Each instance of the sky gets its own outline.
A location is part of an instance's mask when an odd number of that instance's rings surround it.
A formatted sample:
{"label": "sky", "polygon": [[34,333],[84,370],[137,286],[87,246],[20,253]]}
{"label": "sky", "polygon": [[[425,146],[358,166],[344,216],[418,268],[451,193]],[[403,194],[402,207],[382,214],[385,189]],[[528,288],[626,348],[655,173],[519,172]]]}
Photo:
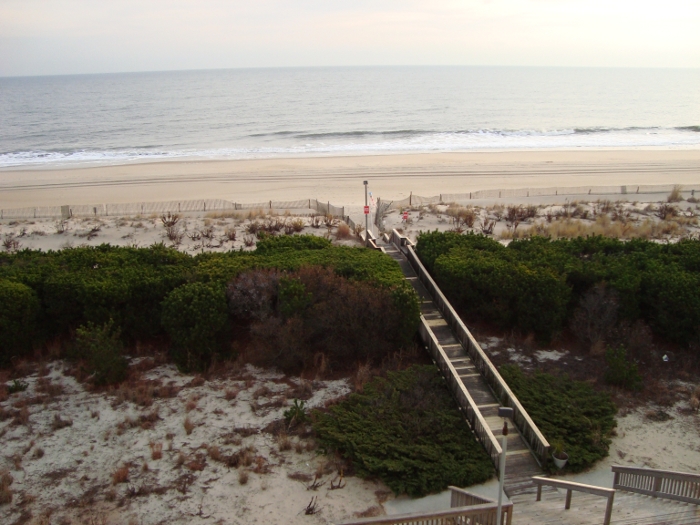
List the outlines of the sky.
{"label": "sky", "polygon": [[598,67],[667,67],[700,68],[700,0],[0,0],[0,76],[11,76],[254,67],[398,65],[589,66]]}

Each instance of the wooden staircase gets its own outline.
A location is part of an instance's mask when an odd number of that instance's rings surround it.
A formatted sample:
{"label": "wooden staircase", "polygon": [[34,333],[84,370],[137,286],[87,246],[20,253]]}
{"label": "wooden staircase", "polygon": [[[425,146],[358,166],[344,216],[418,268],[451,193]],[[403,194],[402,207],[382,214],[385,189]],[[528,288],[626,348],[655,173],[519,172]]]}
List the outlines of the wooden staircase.
{"label": "wooden staircase", "polygon": [[[399,264],[406,278],[411,284],[420,298],[420,307],[427,326],[444,350],[463,384],[473,399],[491,431],[500,441],[502,433],[503,420],[496,415],[500,405],[493,392],[477,369],[474,363],[463,346],[457,339],[427,290],[406,258],[393,244],[380,244],[385,252]],[[508,439],[506,470],[504,485],[504,491],[509,498],[524,494],[534,494],[537,489],[530,478],[543,475],[543,470],[518,431],[511,424]],[[546,487],[546,491],[555,491]]]}

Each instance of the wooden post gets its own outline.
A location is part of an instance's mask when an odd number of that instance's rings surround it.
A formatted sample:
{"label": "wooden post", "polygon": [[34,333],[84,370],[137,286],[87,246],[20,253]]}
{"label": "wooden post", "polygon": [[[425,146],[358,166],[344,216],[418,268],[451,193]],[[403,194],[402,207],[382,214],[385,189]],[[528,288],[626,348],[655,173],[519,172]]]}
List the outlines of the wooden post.
{"label": "wooden post", "polygon": [[572,489],[567,489],[566,501],[565,506],[565,510],[569,510],[570,509],[572,494]]}
{"label": "wooden post", "polygon": [[611,520],[612,511],[613,509],[614,493],[611,493],[608,498],[604,520],[603,525],[609,525]]}
{"label": "wooden post", "polygon": [[536,501],[541,501],[542,486],[539,482],[537,485],[537,494]]}

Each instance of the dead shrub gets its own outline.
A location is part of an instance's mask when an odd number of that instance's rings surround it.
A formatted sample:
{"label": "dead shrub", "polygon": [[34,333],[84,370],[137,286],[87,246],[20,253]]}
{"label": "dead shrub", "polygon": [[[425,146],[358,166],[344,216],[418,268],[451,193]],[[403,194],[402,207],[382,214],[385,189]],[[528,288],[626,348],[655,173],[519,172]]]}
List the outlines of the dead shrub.
{"label": "dead shrub", "polygon": [[45,377],[39,377],[36,384],[36,391],[40,393],[45,393],[51,398],[58,396],[63,394],[65,390],[63,385],[52,383],[51,380]]}
{"label": "dead shrub", "polygon": [[261,456],[256,456],[254,459],[253,473],[254,472],[257,474],[266,474],[270,472],[270,468],[269,461],[265,458]]}
{"label": "dead shrub", "polygon": [[118,468],[112,475],[112,484],[115,485],[127,482],[129,477],[129,468],[128,464]]}
{"label": "dead shrub", "polygon": [[34,451],[32,455],[33,458],[35,459],[39,459],[43,457],[45,453],[43,449],[39,447],[37,447]]}
{"label": "dead shrub", "polygon": [[19,411],[15,413],[13,423],[20,425],[28,426],[30,414],[29,410],[27,406],[22,406]]}
{"label": "dead shrub", "polygon": [[193,458],[186,462],[185,466],[192,471],[201,471],[205,468],[206,464],[206,458],[200,454],[196,454]]}
{"label": "dead shrub", "polygon": [[11,503],[13,498],[13,493],[10,489],[14,479],[10,473],[6,470],[0,470],[0,505],[3,505]]}
{"label": "dead shrub", "polygon": [[280,452],[288,451],[291,450],[292,444],[291,440],[286,433],[280,433],[277,438],[277,444]]}
{"label": "dead shrub", "polygon": [[225,394],[224,396],[227,401],[235,400],[239,392],[237,389],[226,389]]}
{"label": "dead shrub", "polygon": [[226,228],[224,235],[225,239],[232,242],[236,241],[237,233],[235,229],[236,228]]}
{"label": "dead shrub", "polygon": [[158,407],[156,407],[147,413],[142,413],[139,417],[140,425],[142,429],[150,429],[154,426],[157,421],[161,419],[159,415],[159,411]]}
{"label": "dead shrub", "polygon": [[183,425],[187,435],[190,435],[195,427],[194,423],[190,420],[189,416],[187,417],[186,417]]}
{"label": "dead shrub", "polygon": [[267,398],[272,397],[274,393],[273,392],[268,386],[264,385],[254,390],[252,398],[257,401],[260,397],[264,397]]}
{"label": "dead shrub", "polygon": [[360,364],[353,378],[353,386],[355,391],[361,393],[365,384],[370,380],[373,376],[372,370],[369,364],[365,363],[366,364]]}
{"label": "dead shrub", "polygon": [[301,441],[297,441],[294,446],[296,454],[301,454],[304,450],[304,446],[302,442]]}
{"label": "dead shrub", "polygon": [[213,446],[209,446],[207,449],[208,454],[211,459],[218,462],[222,462],[223,458],[220,450],[218,446],[214,445]]}
{"label": "dead shrub", "polygon": [[73,421],[68,418],[63,420],[59,414],[54,414],[54,416],[51,425],[52,430],[58,430],[64,428],[69,427],[73,425]]}
{"label": "dead shrub", "polygon": [[667,198],[667,202],[670,203],[679,202],[683,200],[682,191],[682,186],[678,185],[674,185],[671,192],[670,193]]}
{"label": "dead shrub", "polygon": [[206,381],[205,381],[204,377],[198,374],[196,375],[195,375],[193,379],[190,381],[188,386],[193,387],[198,387],[204,385]]}
{"label": "dead shrub", "polygon": [[349,226],[345,222],[341,222],[337,227],[336,232],[336,239],[342,240],[347,239],[351,237],[351,231]]}
{"label": "dead shrub", "polygon": [[287,477],[290,479],[301,482],[305,484],[310,482],[314,479],[313,478],[310,474],[304,473],[297,471],[298,472],[288,473]]}
{"label": "dead shrub", "polygon": [[299,218],[297,218],[290,223],[294,231],[294,232],[298,233],[302,232],[305,226],[305,224],[303,220]]}
{"label": "dead shrub", "polygon": [[160,442],[152,442],[149,444],[151,451],[151,456],[152,460],[158,460],[162,458],[162,454],[163,444]]}
{"label": "dead shrub", "polygon": [[179,468],[180,467],[185,464],[186,458],[184,452],[180,451],[177,456],[176,460],[176,464]]}
{"label": "dead shrub", "polygon": [[358,518],[367,518],[380,516],[384,515],[384,511],[382,507],[378,505],[370,507],[363,511],[355,512],[354,516]]}
{"label": "dead shrub", "polygon": [[239,473],[238,478],[239,484],[243,485],[247,484],[247,483],[249,479],[249,474],[247,470],[240,470]]}

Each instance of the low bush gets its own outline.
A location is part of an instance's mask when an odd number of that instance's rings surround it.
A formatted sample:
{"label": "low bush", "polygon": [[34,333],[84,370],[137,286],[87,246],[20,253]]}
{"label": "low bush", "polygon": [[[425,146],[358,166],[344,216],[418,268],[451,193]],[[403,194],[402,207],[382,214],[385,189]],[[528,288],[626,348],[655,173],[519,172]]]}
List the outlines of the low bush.
{"label": "low bush", "polygon": [[111,319],[108,323],[100,326],[90,323],[77,329],[75,341],[73,347],[69,353],[71,357],[84,360],[86,371],[96,385],[112,384],[122,381],[126,378],[128,367],[127,359],[122,355],[123,347],[119,337],[119,331]]}
{"label": "low bush", "polygon": [[12,358],[25,356],[31,348],[32,338],[35,332],[37,317],[40,306],[38,299],[35,293],[30,287],[20,283],[0,279],[0,366],[8,366]]}
{"label": "low bush", "polygon": [[564,375],[560,376],[538,372],[527,376],[517,365],[505,365],[499,370],[502,376],[547,440],[551,443],[561,442],[564,450],[569,456],[567,469],[573,472],[580,472],[608,455],[611,433],[616,424],[614,417],[617,409],[608,394],[596,392],[589,384],[572,380]]}
{"label": "low bush", "polygon": [[448,485],[465,486],[484,482],[493,475],[493,467],[487,454],[475,439],[436,369],[432,366],[415,366],[403,371],[388,374],[387,378],[376,378],[364,386],[363,393],[354,393],[346,400],[324,412],[313,412],[314,428],[321,443],[327,450],[337,451],[352,462],[359,476],[377,476],[396,493],[416,497],[444,490]]}
{"label": "low bush", "polygon": [[616,348],[610,348],[606,351],[605,358],[607,366],[604,377],[606,383],[624,388],[632,391],[641,390],[642,386],[642,379],[638,371],[636,363],[632,362],[628,359],[626,349],[621,346]]}
{"label": "low bush", "polygon": [[[641,321],[650,326],[656,336],[677,344],[691,345],[700,333],[700,294],[695,293],[700,286],[700,240],[684,240],[671,244],[661,244],[638,239],[625,241],[598,236],[553,240],[542,237],[514,240],[506,247],[482,235],[432,232],[421,234],[417,246],[418,255],[454,306],[471,320],[482,320],[496,324],[502,328],[515,328],[522,332],[532,332],[543,340],[548,339],[567,324],[583,344],[599,346],[615,323]],[[603,313],[608,317],[596,320],[597,313]]]}
{"label": "low bush", "polygon": [[183,371],[202,371],[207,367],[215,353],[220,349],[220,337],[227,321],[227,310],[226,299],[223,287],[214,284],[192,283],[176,288],[163,300],[162,313],[162,323],[173,344],[172,352],[175,361]]}

